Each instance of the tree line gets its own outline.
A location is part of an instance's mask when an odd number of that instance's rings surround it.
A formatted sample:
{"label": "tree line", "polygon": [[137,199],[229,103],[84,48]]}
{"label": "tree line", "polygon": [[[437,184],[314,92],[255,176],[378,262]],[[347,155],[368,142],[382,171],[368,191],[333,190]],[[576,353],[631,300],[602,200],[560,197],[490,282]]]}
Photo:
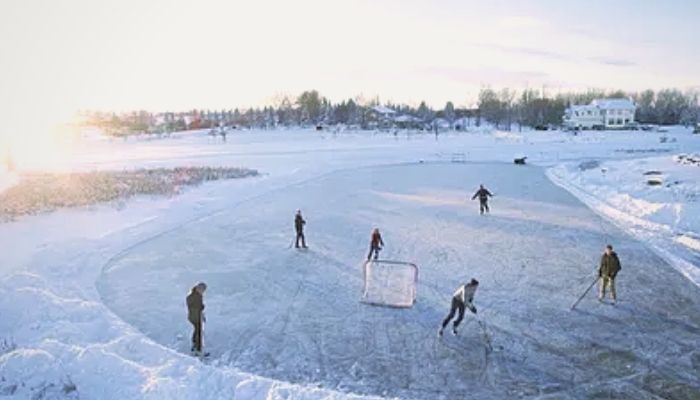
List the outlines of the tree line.
{"label": "tree line", "polygon": [[637,105],[635,121],[644,124],[673,125],[679,124],[688,126],[698,124],[700,118],[699,91],[689,90],[684,92],[677,89],[649,90],[638,92],[591,90],[583,92],[570,92],[560,93],[548,98],[543,91],[528,89],[518,92],[508,89],[496,90],[485,88],[479,92],[478,111],[481,116],[501,129],[510,130],[515,126],[519,127],[560,126],[565,109],[571,105],[588,104],[595,99],[618,98],[629,98]]}
{"label": "tree line", "polygon": [[[677,89],[649,90],[632,93],[620,91],[589,90],[584,92],[562,92],[549,97],[544,90],[527,89],[519,91],[506,88],[498,90],[486,87],[479,91],[477,105],[470,107],[459,107],[448,101],[442,109],[431,108],[424,100],[417,105],[383,103],[377,98],[366,99],[359,97],[333,102],[315,90],[305,91],[296,97],[278,96],[270,105],[258,108],[218,110],[192,110],[184,112],[169,112],[153,113],[145,111],[136,111],[122,114],[98,112],[87,112],[83,114],[88,125],[102,127],[108,134],[120,135],[138,132],[148,133],[171,132],[181,130],[219,127],[272,129],[276,127],[345,125],[363,129],[406,127],[429,130],[439,121],[455,129],[463,129],[465,120],[477,126],[487,122],[502,130],[526,127],[559,126],[566,107],[575,104],[587,104],[597,98],[631,98],[637,105],[636,121],[640,123],[665,125],[674,124],[694,125],[700,121],[700,110],[698,91],[681,91]],[[410,124],[398,122],[397,116],[410,116]]]}

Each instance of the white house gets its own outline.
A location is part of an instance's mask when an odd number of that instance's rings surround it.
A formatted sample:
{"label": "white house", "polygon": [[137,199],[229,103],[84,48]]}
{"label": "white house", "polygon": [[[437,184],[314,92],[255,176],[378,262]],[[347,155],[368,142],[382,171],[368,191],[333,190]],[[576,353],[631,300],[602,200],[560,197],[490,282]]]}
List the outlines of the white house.
{"label": "white house", "polygon": [[634,118],[636,106],[631,100],[622,98],[617,98],[613,99],[598,99],[594,100],[588,105],[573,105],[566,109],[563,119],[564,125],[569,128],[580,129],[602,128],[619,129],[624,127],[634,122]]}
{"label": "white house", "polygon": [[397,113],[396,112],[396,111],[390,108],[380,105],[378,105],[374,107],[373,106],[372,110],[384,118],[389,118]]}

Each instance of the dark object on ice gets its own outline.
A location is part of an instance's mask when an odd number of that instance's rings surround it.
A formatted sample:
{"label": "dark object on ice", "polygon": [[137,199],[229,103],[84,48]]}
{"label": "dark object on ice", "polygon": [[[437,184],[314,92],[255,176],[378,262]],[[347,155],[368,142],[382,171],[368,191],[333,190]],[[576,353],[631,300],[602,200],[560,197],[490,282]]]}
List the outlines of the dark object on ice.
{"label": "dark object on ice", "polygon": [[193,325],[192,344],[192,352],[202,352],[202,325],[205,320],[203,312],[205,307],[203,303],[203,295],[207,287],[205,283],[201,282],[192,288],[190,294],[186,297],[186,302],[188,310],[188,321]]}
{"label": "dark object on ice", "polygon": [[321,131],[323,130],[323,126],[322,125],[318,125],[315,127],[316,131]]}
{"label": "dark object on ice", "polygon": [[599,161],[593,160],[586,160],[588,161],[584,161],[579,164],[579,169],[582,171],[598,168],[600,165]]}
{"label": "dark object on ice", "polygon": [[647,180],[647,184],[650,186],[659,186],[663,184],[662,180],[658,178],[652,178],[654,179],[649,179]]}
{"label": "dark object on ice", "polygon": [[642,174],[646,176],[653,175],[661,175],[662,173],[661,171],[653,170],[649,171],[647,171]]}
{"label": "dark object on ice", "polygon": [[525,165],[527,157],[526,156],[524,157],[518,158],[514,158],[514,164],[519,165]]}
{"label": "dark object on ice", "polygon": [[480,202],[480,214],[484,215],[484,212],[490,212],[488,204],[488,197],[492,197],[492,194],[481,184],[480,187],[477,191],[472,197],[472,201],[478,197]]}
{"label": "dark object on ice", "polygon": [[379,253],[384,246],[384,243],[378,228],[375,228],[372,232],[371,236],[370,249],[367,259],[368,260],[372,259],[372,255],[374,255],[374,260],[377,260]]}
{"label": "dark object on ice", "polygon": [[676,161],[677,162],[684,165],[693,165],[700,166],[700,155],[695,155],[681,154],[679,155],[674,157]]}
{"label": "dark object on ice", "polygon": [[295,222],[294,220],[296,235],[295,244],[295,248],[300,248],[300,240],[302,249],[307,247],[305,240],[305,236],[303,230],[306,223],[301,214],[301,210],[297,210],[295,217]]}
{"label": "dark object on ice", "polygon": [[457,319],[453,322],[453,334],[457,335],[457,328],[461,322],[464,316],[465,308],[469,308],[472,313],[476,314],[477,310],[473,303],[474,296],[479,283],[476,279],[472,279],[469,283],[461,285],[454,293],[451,303],[451,308],[449,313],[443,321],[441,328],[438,333],[441,337],[445,328],[455,315],[456,311],[458,313]]}

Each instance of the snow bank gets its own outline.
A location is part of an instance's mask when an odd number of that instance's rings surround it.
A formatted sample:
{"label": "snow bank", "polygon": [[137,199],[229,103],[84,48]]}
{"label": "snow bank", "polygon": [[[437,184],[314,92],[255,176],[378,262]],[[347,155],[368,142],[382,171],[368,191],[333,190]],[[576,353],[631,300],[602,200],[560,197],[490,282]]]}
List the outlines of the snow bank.
{"label": "snow bank", "polygon": [[665,156],[621,161],[587,161],[562,164],[548,170],[548,176],[556,183],[571,192],[595,211],[609,219],[632,235],[645,242],[691,281],[700,287],[700,165],[687,161],[693,157]]}

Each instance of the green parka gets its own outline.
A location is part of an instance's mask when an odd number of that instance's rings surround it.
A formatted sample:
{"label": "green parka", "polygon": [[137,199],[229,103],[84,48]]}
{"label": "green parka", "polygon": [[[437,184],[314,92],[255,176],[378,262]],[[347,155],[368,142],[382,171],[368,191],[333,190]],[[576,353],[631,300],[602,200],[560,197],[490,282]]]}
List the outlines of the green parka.
{"label": "green parka", "polygon": [[599,276],[602,277],[606,276],[614,279],[619,271],[621,270],[621,265],[617,255],[614,251],[609,254],[605,253],[602,255],[600,265],[599,272]]}

